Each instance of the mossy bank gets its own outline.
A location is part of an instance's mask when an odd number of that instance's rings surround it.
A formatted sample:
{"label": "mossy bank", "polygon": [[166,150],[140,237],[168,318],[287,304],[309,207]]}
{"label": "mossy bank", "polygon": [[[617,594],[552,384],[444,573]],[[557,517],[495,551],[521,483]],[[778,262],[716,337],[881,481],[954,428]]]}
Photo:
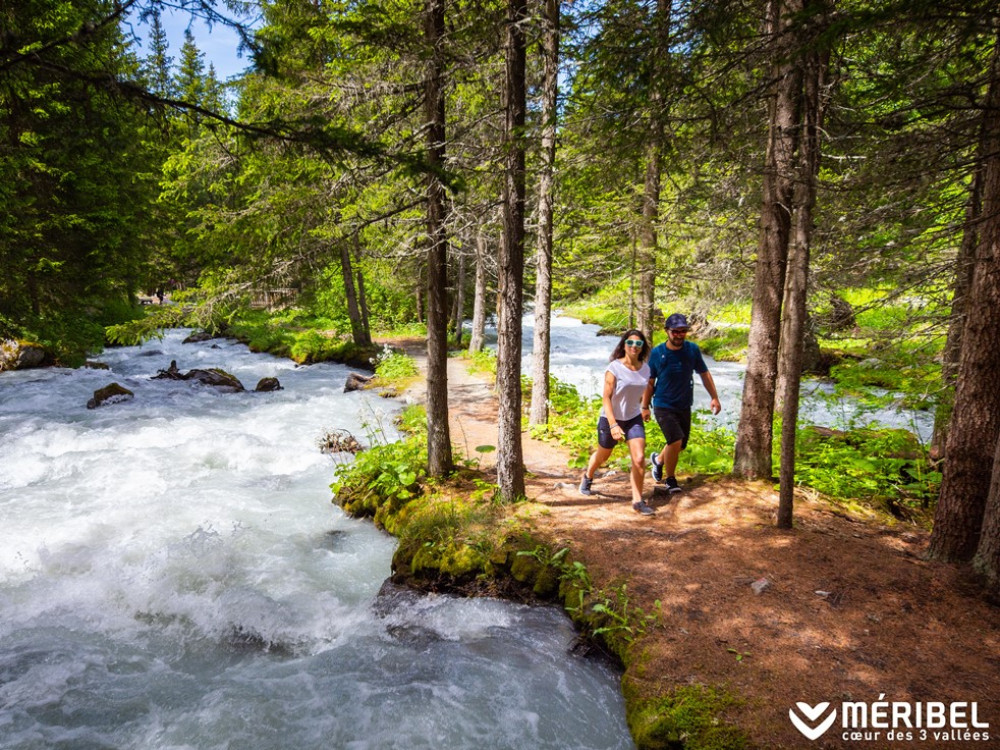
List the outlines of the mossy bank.
{"label": "mossy bank", "polygon": [[532,532],[532,517],[546,512],[545,506],[528,501],[504,505],[496,500],[496,488],[485,473],[466,465],[445,481],[429,480],[422,472],[426,462],[422,435],[370,448],[341,469],[333,486],[334,500],[350,516],[367,518],[400,540],[392,561],[392,581],[425,591],[457,593],[468,596],[498,596],[519,601],[561,604],[582,634],[581,649],[598,651],[616,660],[623,669],[622,684],[629,727],[638,748],[742,748],[750,745],[741,731],[723,721],[727,707],[741,700],[721,686],[679,686],[665,694],[658,682],[644,673],[645,639],[661,628],[659,607],[647,613],[629,602],[627,582],[603,586],[595,584],[589,569],[574,557],[571,547],[557,547]]}

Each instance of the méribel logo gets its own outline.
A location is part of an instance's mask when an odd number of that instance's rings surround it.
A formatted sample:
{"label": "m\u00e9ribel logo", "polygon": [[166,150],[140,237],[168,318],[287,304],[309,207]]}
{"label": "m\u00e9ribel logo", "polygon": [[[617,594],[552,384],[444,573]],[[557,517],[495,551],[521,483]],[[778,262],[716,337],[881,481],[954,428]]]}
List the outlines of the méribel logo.
{"label": "m\u00e9ribel logo", "polygon": [[797,702],[796,706],[809,722],[804,721],[793,709],[789,709],[789,718],[797,729],[809,740],[815,740],[824,734],[836,720],[837,712],[835,708],[820,722],[816,723],[819,719],[830,706],[830,702],[825,702],[812,706],[803,702]]}

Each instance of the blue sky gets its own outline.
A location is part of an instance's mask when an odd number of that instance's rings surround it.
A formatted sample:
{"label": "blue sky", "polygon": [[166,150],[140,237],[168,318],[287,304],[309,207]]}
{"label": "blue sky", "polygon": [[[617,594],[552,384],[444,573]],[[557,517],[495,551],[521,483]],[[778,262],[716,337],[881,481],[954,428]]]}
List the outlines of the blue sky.
{"label": "blue sky", "polygon": [[[252,62],[250,57],[238,57],[239,36],[231,28],[218,24],[213,25],[211,29],[200,19],[193,19],[189,13],[173,10],[164,9],[161,20],[168,39],[169,47],[168,54],[172,57],[175,65],[179,62],[181,47],[184,41],[184,30],[189,27],[198,47],[204,54],[206,71],[210,63],[214,64],[217,77],[221,82],[243,72]],[[149,33],[149,25],[135,21],[134,30],[140,41],[142,48],[139,54],[145,54],[145,43]]]}

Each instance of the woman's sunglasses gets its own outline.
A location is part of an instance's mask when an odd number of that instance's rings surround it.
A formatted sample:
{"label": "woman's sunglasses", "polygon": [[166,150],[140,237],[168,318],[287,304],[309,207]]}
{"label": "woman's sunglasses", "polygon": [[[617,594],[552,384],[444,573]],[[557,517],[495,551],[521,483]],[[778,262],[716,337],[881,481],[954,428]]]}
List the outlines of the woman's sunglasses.
{"label": "woman's sunglasses", "polygon": [[631,347],[636,348],[644,346],[644,342],[640,340],[626,340],[624,345]]}

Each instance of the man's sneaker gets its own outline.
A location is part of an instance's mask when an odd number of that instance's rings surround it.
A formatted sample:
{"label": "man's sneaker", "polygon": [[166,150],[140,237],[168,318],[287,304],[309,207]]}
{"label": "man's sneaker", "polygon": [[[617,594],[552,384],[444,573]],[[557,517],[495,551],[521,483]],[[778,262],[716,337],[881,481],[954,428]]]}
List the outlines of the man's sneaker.
{"label": "man's sneaker", "polygon": [[652,479],[656,482],[662,481],[663,477],[663,465],[657,461],[658,455],[657,453],[653,453],[650,458]]}
{"label": "man's sneaker", "polygon": [[584,495],[589,496],[593,494],[592,487],[593,479],[588,477],[584,474],[581,480],[579,489],[580,493]]}
{"label": "man's sneaker", "polygon": [[670,493],[678,493],[682,491],[682,489],[679,485],[675,477],[671,476],[666,479],[665,483],[667,488]]}
{"label": "man's sneaker", "polygon": [[655,509],[650,506],[643,501],[638,502],[640,503],[633,504],[633,510],[642,515],[652,515],[656,513]]}

